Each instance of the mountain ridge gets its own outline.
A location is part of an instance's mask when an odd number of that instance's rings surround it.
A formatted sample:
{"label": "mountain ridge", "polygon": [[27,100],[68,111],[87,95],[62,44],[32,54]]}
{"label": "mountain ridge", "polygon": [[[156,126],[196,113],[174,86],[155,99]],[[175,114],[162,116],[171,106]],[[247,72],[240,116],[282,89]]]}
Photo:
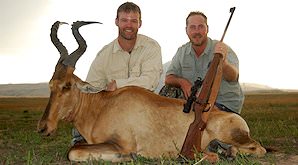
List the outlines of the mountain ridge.
{"label": "mountain ridge", "polygon": [[[13,84],[0,84],[0,97],[49,97],[50,93],[49,87],[47,82],[43,82],[41,83],[33,83]],[[298,92],[298,90],[294,90],[278,89],[270,87],[266,85],[251,83],[241,83],[241,85],[242,89],[245,94],[256,93],[271,93],[292,92]],[[169,61],[163,64],[163,72],[160,79],[159,84],[156,90],[155,89],[155,93],[158,93],[164,84],[165,77],[165,73],[171,61]]]}
{"label": "mountain ridge", "polygon": [[[14,84],[0,84],[0,96],[3,97],[49,97],[50,93],[49,86],[48,88],[48,83],[44,82],[45,83],[34,83]],[[245,94],[256,93],[270,93],[291,92],[298,92],[298,90],[283,90],[269,87],[269,86],[259,84],[249,83],[241,83],[241,86]],[[157,92],[160,90],[164,83],[160,83],[156,91]]]}

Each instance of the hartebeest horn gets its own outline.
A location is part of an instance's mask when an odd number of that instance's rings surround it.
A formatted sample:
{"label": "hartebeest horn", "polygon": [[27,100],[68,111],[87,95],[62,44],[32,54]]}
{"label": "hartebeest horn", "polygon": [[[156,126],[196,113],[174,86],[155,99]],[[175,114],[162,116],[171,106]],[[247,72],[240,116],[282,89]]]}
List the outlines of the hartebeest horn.
{"label": "hartebeest horn", "polygon": [[58,63],[62,61],[68,56],[68,52],[66,48],[61,42],[58,38],[57,36],[57,32],[60,25],[65,24],[66,24],[68,23],[56,21],[52,26],[51,31],[51,35],[50,33],[51,40],[54,45],[60,53],[60,58],[58,62]]}
{"label": "hartebeest horn", "polygon": [[94,23],[96,23],[103,24],[99,22],[95,22],[77,21],[72,24],[72,32],[76,40],[79,45],[79,47],[73,52],[69,55],[69,57],[64,60],[63,63],[64,64],[68,66],[72,66],[74,68],[78,60],[86,50],[87,46],[86,42],[79,32],[78,28],[79,29],[82,26]]}

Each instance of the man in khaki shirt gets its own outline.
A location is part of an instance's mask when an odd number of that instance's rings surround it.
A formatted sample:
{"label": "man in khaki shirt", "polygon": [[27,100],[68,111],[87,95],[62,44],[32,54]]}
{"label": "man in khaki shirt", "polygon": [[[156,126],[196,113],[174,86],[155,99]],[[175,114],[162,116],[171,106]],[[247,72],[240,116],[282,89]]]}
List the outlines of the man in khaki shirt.
{"label": "man in khaki shirt", "polygon": [[139,8],[136,4],[130,2],[126,2],[119,7],[117,11],[117,17],[114,22],[118,26],[119,32],[118,38],[107,45],[99,52],[91,65],[86,81],[101,90],[106,89],[104,90],[112,91],[122,87],[131,85],[143,87],[152,91],[158,86],[159,81],[162,71],[162,64],[161,49],[158,43],[154,40],[144,35],[138,34],[138,30],[141,26],[142,23],[141,18],[141,12]]}
{"label": "man in khaki shirt", "polygon": [[[131,2],[124,3],[118,8],[115,23],[119,31],[118,38],[107,45],[98,53],[91,65],[86,81],[100,90],[114,91],[118,88],[131,85],[143,87],[153,92],[158,85],[162,70],[162,66],[161,49],[158,43],[154,40],[144,35],[138,34],[138,30],[141,26],[142,23],[141,18],[141,12],[139,7],[135,4]],[[79,143],[85,143],[85,140],[76,129],[71,130],[73,136],[72,145]]]}

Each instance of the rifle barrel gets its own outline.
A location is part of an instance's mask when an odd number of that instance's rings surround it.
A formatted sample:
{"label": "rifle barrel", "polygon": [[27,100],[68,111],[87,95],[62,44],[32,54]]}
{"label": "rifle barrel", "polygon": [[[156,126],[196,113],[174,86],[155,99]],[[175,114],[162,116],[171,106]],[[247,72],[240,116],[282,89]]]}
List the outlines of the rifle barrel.
{"label": "rifle barrel", "polygon": [[229,25],[234,12],[236,8],[237,7],[232,7],[231,9],[230,7],[230,12],[231,14],[226,26],[222,37],[220,41],[222,42],[223,41],[227,30]]}

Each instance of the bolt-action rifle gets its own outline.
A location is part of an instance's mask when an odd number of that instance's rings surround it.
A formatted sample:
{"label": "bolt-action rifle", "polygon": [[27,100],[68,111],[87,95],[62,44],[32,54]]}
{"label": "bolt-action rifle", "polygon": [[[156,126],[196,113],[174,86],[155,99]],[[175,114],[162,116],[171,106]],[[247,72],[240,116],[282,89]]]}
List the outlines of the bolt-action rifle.
{"label": "bolt-action rifle", "polygon": [[[221,83],[222,75],[222,70],[223,58],[222,54],[215,53],[212,61],[208,71],[204,79],[201,90],[199,94],[198,98],[191,98],[193,97],[188,98],[187,102],[184,106],[183,112],[189,112],[191,106],[194,101],[193,107],[195,112],[195,117],[194,121],[190,124],[185,140],[180,153],[183,156],[189,159],[194,159],[194,150],[201,152],[201,142],[202,132],[205,128],[208,117],[210,111],[209,110],[213,108],[219,89]],[[229,9],[231,14],[229,20],[227,24],[220,42],[224,41],[223,40],[231,19],[236,8],[234,7]],[[194,86],[198,84],[194,84],[192,88],[192,92],[196,92],[195,94],[191,93],[191,96],[196,96],[197,92]],[[185,110],[185,108],[189,108],[189,111]],[[203,112],[207,112],[203,115]]]}

